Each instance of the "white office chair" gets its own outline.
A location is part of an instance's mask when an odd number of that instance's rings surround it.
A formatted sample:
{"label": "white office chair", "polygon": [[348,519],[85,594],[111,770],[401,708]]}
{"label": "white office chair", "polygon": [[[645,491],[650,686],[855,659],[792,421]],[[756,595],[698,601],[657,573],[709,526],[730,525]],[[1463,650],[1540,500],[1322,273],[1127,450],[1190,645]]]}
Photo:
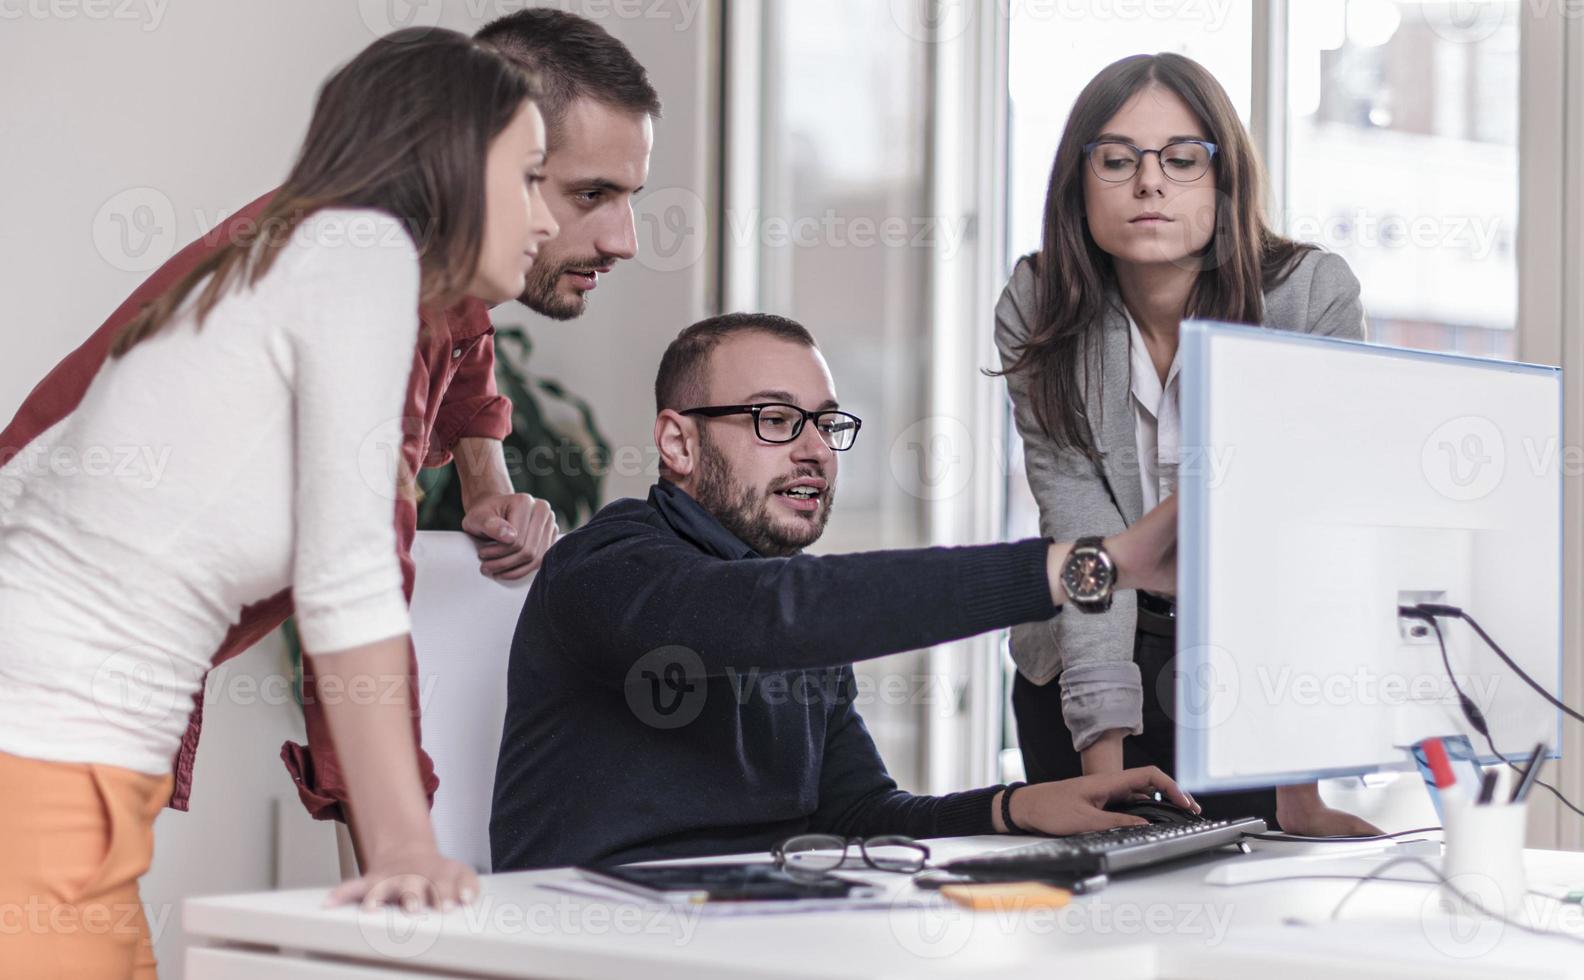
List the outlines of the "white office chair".
{"label": "white office chair", "polygon": [[495,771],[506,707],[507,668],[513,634],[533,576],[513,582],[500,582],[481,575],[475,542],[462,532],[418,531],[411,551],[417,570],[411,606],[413,640],[418,662],[423,745],[433,760],[440,784],[431,813],[440,852],[486,873],[491,869],[489,825]]}

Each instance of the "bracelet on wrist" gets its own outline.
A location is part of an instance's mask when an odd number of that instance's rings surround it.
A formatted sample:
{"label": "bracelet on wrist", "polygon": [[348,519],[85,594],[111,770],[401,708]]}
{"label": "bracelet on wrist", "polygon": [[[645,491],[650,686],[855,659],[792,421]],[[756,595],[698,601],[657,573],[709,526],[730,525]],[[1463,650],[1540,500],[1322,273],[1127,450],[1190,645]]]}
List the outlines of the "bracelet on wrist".
{"label": "bracelet on wrist", "polygon": [[1028,785],[1024,782],[1015,782],[1006,786],[1002,794],[1000,805],[1002,821],[1008,833],[1024,834],[1028,832],[1013,820],[1011,813],[1011,802],[1013,794],[1016,790]]}

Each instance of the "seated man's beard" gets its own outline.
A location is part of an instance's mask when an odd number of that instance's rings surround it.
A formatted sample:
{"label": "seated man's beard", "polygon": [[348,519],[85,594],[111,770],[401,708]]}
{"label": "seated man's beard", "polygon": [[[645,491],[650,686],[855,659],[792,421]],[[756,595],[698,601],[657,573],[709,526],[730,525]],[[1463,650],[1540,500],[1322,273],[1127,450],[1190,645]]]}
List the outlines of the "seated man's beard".
{"label": "seated man's beard", "polygon": [[558,262],[536,261],[527,274],[525,288],[518,300],[533,310],[549,318],[566,321],[577,318],[585,312],[587,307],[587,294],[576,290],[569,296],[561,294],[557,288],[563,275],[570,270],[597,267],[604,264],[604,259],[588,260],[563,260]]}
{"label": "seated man's beard", "polygon": [[778,521],[771,515],[769,498],[763,489],[750,488],[733,480],[728,460],[716,450],[701,430],[700,439],[700,479],[696,488],[696,501],[714,516],[733,535],[764,557],[787,557],[795,555],[819,539],[829,518],[834,497],[833,488],[829,487],[821,494],[821,506],[813,521]]}

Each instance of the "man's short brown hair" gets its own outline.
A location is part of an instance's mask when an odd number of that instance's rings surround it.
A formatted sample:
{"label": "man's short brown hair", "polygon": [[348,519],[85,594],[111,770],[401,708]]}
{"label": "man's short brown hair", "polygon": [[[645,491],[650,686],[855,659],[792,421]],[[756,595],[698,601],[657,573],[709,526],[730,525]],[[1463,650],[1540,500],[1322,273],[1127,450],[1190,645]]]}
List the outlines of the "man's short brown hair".
{"label": "man's short brown hair", "polygon": [[667,348],[662,358],[655,382],[656,413],[667,409],[681,411],[700,406],[707,395],[706,384],[709,355],[725,340],[740,333],[759,332],[817,349],[817,344],[807,329],[795,321],[785,317],[761,313],[731,313],[705,319],[684,329]]}
{"label": "man's short brown hair", "polygon": [[474,37],[491,45],[536,77],[540,89],[536,102],[545,122],[549,140],[553,146],[569,106],[579,98],[589,98],[605,105],[658,118],[661,113],[661,102],[644,69],[627,47],[595,22],[564,11],[541,8],[527,8],[489,22]]}

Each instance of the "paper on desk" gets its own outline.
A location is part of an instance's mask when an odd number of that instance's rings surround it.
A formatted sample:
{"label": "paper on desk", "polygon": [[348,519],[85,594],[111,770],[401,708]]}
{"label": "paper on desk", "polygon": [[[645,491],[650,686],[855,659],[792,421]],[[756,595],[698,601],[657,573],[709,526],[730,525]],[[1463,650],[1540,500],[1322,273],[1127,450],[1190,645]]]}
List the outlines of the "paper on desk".
{"label": "paper on desk", "polygon": [[654,903],[631,893],[590,882],[569,880],[535,885],[536,887],[594,901],[651,907],[664,904],[696,911],[701,914],[720,917],[886,909],[926,908],[944,905],[943,899],[927,893],[917,894],[893,893],[864,898],[819,899],[804,899],[788,901],[755,901],[687,903]]}

